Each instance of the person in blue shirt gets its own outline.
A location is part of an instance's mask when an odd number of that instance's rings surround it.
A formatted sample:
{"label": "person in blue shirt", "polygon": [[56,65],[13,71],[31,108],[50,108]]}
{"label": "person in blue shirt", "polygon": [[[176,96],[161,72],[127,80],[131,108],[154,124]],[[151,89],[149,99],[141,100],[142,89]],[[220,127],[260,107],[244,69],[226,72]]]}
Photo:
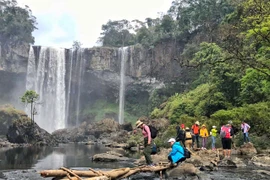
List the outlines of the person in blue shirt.
{"label": "person in blue shirt", "polygon": [[181,146],[179,142],[175,142],[177,141],[173,138],[170,138],[168,142],[171,145],[172,149],[168,156],[169,161],[170,161],[172,166],[177,166],[179,162],[183,162],[186,159],[184,155],[184,150],[182,146]]}

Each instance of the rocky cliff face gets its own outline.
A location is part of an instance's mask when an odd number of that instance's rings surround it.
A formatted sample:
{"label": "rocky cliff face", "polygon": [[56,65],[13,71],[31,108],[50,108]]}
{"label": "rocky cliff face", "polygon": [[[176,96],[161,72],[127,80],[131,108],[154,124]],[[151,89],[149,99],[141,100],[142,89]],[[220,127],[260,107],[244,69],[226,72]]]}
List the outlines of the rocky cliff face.
{"label": "rocky cliff face", "polygon": [[[138,97],[142,94],[149,93],[154,89],[162,86],[163,82],[179,76],[181,69],[174,59],[181,51],[181,46],[175,44],[171,42],[158,45],[152,49],[145,49],[140,46],[132,46],[124,49],[100,47],[80,49],[78,50],[51,48],[37,46],[33,47],[27,46],[15,47],[8,50],[1,48],[0,63],[0,92],[2,101],[14,103],[11,99],[18,99],[17,104],[19,100],[26,88],[36,90],[43,98],[43,111],[46,112],[44,116],[51,113],[54,109],[62,108],[63,110],[46,119],[63,119],[64,124],[77,125],[81,122],[76,114],[87,104],[101,98],[117,102],[119,97],[119,92],[121,73],[121,61],[124,60],[125,64],[125,93],[136,89]],[[65,95],[60,99],[62,107],[58,107],[59,103],[57,101],[61,95]],[[46,105],[45,99],[50,99],[50,104]],[[64,113],[67,116],[57,116]],[[46,107],[51,108],[45,111]],[[55,105],[51,103],[56,101]],[[65,64],[62,67],[61,63]]]}

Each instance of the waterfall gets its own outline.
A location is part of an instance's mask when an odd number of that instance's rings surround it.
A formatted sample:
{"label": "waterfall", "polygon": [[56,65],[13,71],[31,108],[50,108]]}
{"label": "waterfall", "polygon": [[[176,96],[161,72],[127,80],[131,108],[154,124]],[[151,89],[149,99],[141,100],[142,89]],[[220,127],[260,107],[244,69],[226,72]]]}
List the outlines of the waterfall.
{"label": "waterfall", "polygon": [[35,122],[42,128],[49,132],[53,132],[55,130],[65,128],[66,124],[65,122],[66,118],[66,113],[65,80],[65,75],[66,71],[65,64],[65,50],[60,48],[41,47],[39,53],[34,51],[33,47],[31,47],[29,53],[26,88],[28,90],[32,90],[36,91],[39,95],[39,102],[41,103],[36,105],[37,114],[35,117]]}
{"label": "waterfall", "polygon": [[85,61],[83,55],[84,49],[70,49],[69,52],[69,61],[66,63],[70,64],[67,67],[67,75],[65,76],[68,76],[67,81],[67,93],[66,97],[67,101],[66,108],[66,120],[67,124],[74,126],[78,126],[80,123],[80,112],[81,106],[80,108],[81,98],[81,88],[83,80],[83,78],[85,70],[84,71]]}
{"label": "waterfall", "polygon": [[123,124],[124,122],[124,110],[125,94],[125,66],[127,58],[128,51],[128,47],[123,47],[119,49],[119,53],[121,56],[121,64],[120,77],[120,81],[119,98],[119,111],[118,120],[119,124]]}

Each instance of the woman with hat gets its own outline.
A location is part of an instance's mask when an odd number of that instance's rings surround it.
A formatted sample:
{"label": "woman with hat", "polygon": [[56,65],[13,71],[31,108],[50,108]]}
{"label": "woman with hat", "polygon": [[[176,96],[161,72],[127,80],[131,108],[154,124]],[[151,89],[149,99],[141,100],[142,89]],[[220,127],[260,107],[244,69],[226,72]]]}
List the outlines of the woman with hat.
{"label": "woman with hat", "polygon": [[205,150],[206,150],[207,141],[208,135],[209,137],[208,131],[205,124],[203,124],[201,129],[200,130],[200,135],[202,138],[202,149]]}
{"label": "woman with hat", "polygon": [[148,126],[141,121],[139,119],[136,123],[136,127],[142,129],[142,133],[144,138],[144,148],[143,153],[145,157],[146,162],[148,166],[153,166],[152,157],[151,159],[152,145],[151,132],[149,126]]}
{"label": "woman with hat", "polygon": [[177,141],[173,138],[171,138],[168,140],[168,144],[169,142],[172,148],[171,152],[169,153],[168,158],[171,163],[172,166],[177,166],[178,163],[184,161],[186,159],[184,155],[184,150],[182,146],[181,146],[179,142],[175,142]]}

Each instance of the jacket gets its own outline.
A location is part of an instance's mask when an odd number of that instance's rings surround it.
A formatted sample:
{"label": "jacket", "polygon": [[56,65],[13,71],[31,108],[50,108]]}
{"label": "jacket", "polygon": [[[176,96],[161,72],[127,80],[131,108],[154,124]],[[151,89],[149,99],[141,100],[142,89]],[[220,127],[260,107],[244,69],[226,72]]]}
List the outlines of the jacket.
{"label": "jacket", "polygon": [[180,159],[185,158],[184,154],[184,150],[182,146],[181,146],[179,142],[175,142],[172,146],[172,149],[170,153],[169,152],[169,157],[170,155],[172,159],[172,163],[175,163],[179,161]]}
{"label": "jacket", "polygon": [[209,136],[208,131],[206,128],[201,128],[200,131],[200,136],[203,137],[208,137]]}

